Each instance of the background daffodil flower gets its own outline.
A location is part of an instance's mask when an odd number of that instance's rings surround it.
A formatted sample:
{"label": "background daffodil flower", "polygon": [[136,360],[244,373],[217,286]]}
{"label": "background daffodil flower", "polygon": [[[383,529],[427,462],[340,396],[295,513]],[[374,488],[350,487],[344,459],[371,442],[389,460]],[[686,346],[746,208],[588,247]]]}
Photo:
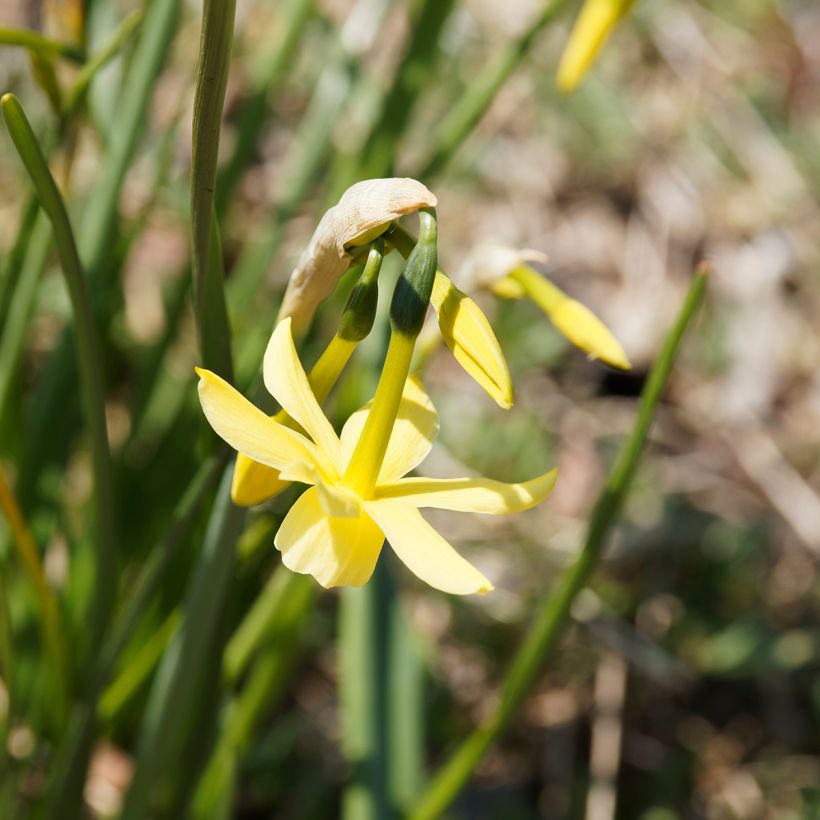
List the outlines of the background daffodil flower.
{"label": "background daffodil flower", "polygon": [[403,477],[427,456],[438,430],[437,413],[418,380],[408,378],[375,487],[366,494],[355,493],[356,480],[347,469],[370,411],[369,404],[352,415],[338,437],[314,396],[293,344],[290,318],[276,326],[263,365],[265,386],[307,435],[278,424],[214,373],[198,368],[200,402],[210,425],[228,444],[256,461],[278,469],[284,478],[312,485],[291,508],[275,537],[275,545],[282,553],[283,563],[295,572],[313,575],[324,587],[364,584],[371,576],[385,538],[408,568],[432,587],[454,594],[485,593],[494,588],[488,579],[461,556],[423,518],[418,508],[429,507],[458,511],[498,514],[524,510],[542,501],[555,485],[555,469],[523,484],[505,483],[483,478],[436,479]]}
{"label": "background daffodil flower", "polygon": [[532,249],[517,250],[500,244],[488,244],[478,248],[461,270],[461,279],[471,288],[487,288],[500,298],[509,299],[529,298],[545,312],[555,327],[565,338],[592,358],[624,370],[630,369],[631,365],[621,345],[602,321],[588,308],[565,293],[530,265],[529,262],[545,263],[548,259],[547,255]]}

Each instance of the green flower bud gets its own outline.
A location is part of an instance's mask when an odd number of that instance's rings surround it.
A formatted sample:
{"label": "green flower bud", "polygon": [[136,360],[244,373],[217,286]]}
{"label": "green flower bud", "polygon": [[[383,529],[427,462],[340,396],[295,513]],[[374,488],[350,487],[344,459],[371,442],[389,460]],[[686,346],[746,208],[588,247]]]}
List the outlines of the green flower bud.
{"label": "green flower bud", "polygon": [[390,314],[393,327],[396,331],[410,338],[415,338],[421,330],[430,301],[437,265],[437,228],[435,210],[430,207],[419,211],[420,233],[415,246],[407,258],[406,264],[396,285],[392,300]]}

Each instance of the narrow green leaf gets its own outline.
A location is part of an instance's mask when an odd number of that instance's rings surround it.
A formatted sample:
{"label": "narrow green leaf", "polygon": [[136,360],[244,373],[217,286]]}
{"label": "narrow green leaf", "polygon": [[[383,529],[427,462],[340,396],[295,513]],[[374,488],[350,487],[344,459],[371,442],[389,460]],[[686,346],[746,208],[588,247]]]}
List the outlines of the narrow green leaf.
{"label": "narrow green leaf", "polygon": [[[111,128],[99,175],[94,184],[94,196],[89,199],[78,233],[80,251],[91,283],[96,305],[103,302],[106,292],[104,274],[110,267],[112,238],[117,223],[119,199],[125,177],[146,122],[148,107],[157,77],[168,56],[178,17],[181,0],[154,0],[148,6],[126,77],[116,118]],[[74,415],[65,409],[72,394],[71,386],[76,376],[71,351],[70,330],[66,330],[50,356],[32,403],[30,444],[20,467],[18,490],[22,506],[28,507],[37,493],[37,482],[45,465],[63,457],[66,441],[70,439]]]}
{"label": "narrow green leaf", "polygon": [[87,61],[78,73],[71,88],[64,101],[62,111],[64,119],[68,120],[79,107],[83,100],[93,79],[102,68],[119,53],[123,46],[134,33],[143,20],[143,13],[139,10],[133,10],[114,31],[102,48]]}
{"label": "narrow green leaf", "polygon": [[422,2],[416,4],[416,15],[413,21],[411,34],[404,56],[392,83],[382,97],[380,113],[363,148],[358,152],[359,160],[351,175],[347,175],[337,187],[338,194],[350,184],[360,179],[389,176],[394,165],[398,144],[409,123],[417,101],[432,79],[437,65],[436,58],[441,32],[455,5],[455,0],[437,0],[437,2]]}
{"label": "narrow green leaf", "polygon": [[111,460],[108,443],[105,413],[105,399],[101,376],[100,355],[87,281],[79,257],[73,233],[64,203],[28,120],[17,98],[7,93],[0,100],[0,107],[13,141],[31,179],[43,209],[51,222],[72,305],[76,331],[78,369],[80,374],[80,390],[91,447],[94,487],[96,537],[95,542],[95,581],[96,599],[93,606],[92,619],[94,638],[91,645],[97,645],[110,615],[117,586],[117,566]]}
{"label": "narrow green leaf", "polygon": [[37,32],[24,29],[0,27],[0,46],[17,46],[26,48],[32,53],[48,59],[58,56],[80,64],[84,59],[83,49],[75,45],[48,38],[43,36]]}
{"label": "narrow green leaf", "polygon": [[[300,638],[316,594],[317,585],[312,578],[296,574],[279,565],[245,621],[249,626],[236,632],[238,643],[230,642],[222,669],[226,677],[238,669],[238,660],[229,661],[232,646],[235,654],[241,651],[243,658],[248,657],[248,674],[240,692],[223,708],[220,736],[195,793],[191,816],[197,820],[211,820],[215,817],[227,817],[232,804],[236,773],[256,727],[261,719],[273,709],[282,695],[298,654]],[[264,599],[269,597],[275,602],[271,607]],[[264,631],[258,629],[262,621],[268,628]],[[223,807],[222,813],[214,807]]]}
{"label": "narrow green leaf", "polygon": [[432,151],[416,174],[419,178],[424,179],[438,175],[449,162],[490,106],[498,91],[524,59],[541,33],[567,5],[568,0],[547,0],[542,10],[524,34],[506,46],[500,55],[488,64],[467,87],[441,122],[432,137]]}
{"label": "narrow green leaf", "polygon": [[10,299],[6,319],[0,325],[0,408],[5,408],[15,382],[14,378],[18,368],[27,330],[34,308],[39,282],[46,264],[52,240],[52,230],[47,217],[39,209],[32,230],[27,252],[23,254],[23,258]]}
{"label": "narrow green leaf", "polygon": [[203,463],[189,483],[170,520],[164,536],[151,553],[151,558],[143,568],[126,605],[118,614],[114,624],[98,656],[80,705],[76,709],[55,760],[52,779],[43,816],[48,819],[60,813],[61,820],[80,815],[82,789],[86,780],[86,772],[97,725],[98,702],[102,692],[113,674],[115,665],[141,617],[153,601],[172,559],[180,545],[189,537],[206,497],[224,467],[224,455]]}
{"label": "narrow green leaf", "polygon": [[165,654],[156,675],[140,733],[134,774],[122,814],[122,820],[142,820],[147,814],[155,788],[182,747],[191,716],[190,707],[194,694],[201,685],[200,677],[212,643],[216,638],[217,627],[233,573],[237,540],[245,518],[245,510],[235,507],[229,499],[233,468],[231,464],[223,475],[200,556],[186,596],[182,625]]}
{"label": "narrow green leaf", "polygon": [[487,719],[460,744],[438,772],[418,801],[409,816],[414,820],[432,820],[441,816],[467,782],[488,748],[503,730],[519,706],[555,645],[567,620],[575,597],[584,588],[598,563],[609,533],[619,514],[636,469],[656,410],[662,396],[682,340],[704,296],[708,275],[703,266],[696,273],[677,318],[650,373],[642,393],[636,421],[631,433],[620,452],[603,490],[594,507],[580,555],[559,579],[555,587],[540,603],[522,645],[513,660],[503,682],[499,702]]}

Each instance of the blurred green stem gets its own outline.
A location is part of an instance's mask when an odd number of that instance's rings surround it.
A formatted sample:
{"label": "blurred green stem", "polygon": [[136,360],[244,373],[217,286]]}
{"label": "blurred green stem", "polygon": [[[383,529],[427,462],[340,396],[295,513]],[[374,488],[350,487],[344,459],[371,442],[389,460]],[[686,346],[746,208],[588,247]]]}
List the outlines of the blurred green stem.
{"label": "blurred green stem", "polygon": [[30,319],[34,308],[39,282],[51,248],[52,230],[48,220],[38,207],[35,212],[35,220],[31,229],[26,252],[22,254],[21,265],[15,273],[14,289],[11,293],[5,321],[0,320],[0,408],[6,408],[8,399],[15,384],[15,374],[18,368]]}
{"label": "blurred green stem", "polygon": [[268,101],[291,65],[296,51],[301,42],[306,25],[315,11],[316,0],[289,0],[285,9],[281,37],[275,46],[266,45],[261,58],[261,68],[254,74],[258,77],[253,92],[242,104],[236,125],[236,144],[230,159],[219,173],[215,193],[217,215],[222,216],[226,212],[230,197],[242,173],[249,163],[260,134],[268,121]]}
{"label": "blurred green stem", "polygon": [[68,119],[78,108],[84,99],[91,82],[98,72],[112,59],[116,56],[141,23],[143,18],[143,13],[139,10],[135,10],[127,16],[111,35],[105,45],[84,64],[78,73],[71,89],[64,99],[62,113],[64,121]]}
{"label": "blurred green stem", "polygon": [[214,196],[222,114],[229,68],[235,17],[235,0],[205,0],[204,4],[199,63],[194,102],[191,183],[192,256],[194,303],[203,365],[231,381],[232,375],[230,335],[224,289],[224,277],[218,228],[215,215]]}
{"label": "blurred green stem", "polygon": [[441,32],[455,5],[455,0],[420,0],[413,4],[412,28],[404,54],[391,84],[381,95],[379,113],[364,144],[359,147],[354,156],[341,157],[337,167],[334,192],[331,198],[335,201],[350,184],[362,179],[389,176],[395,167],[397,147],[409,124],[417,101],[433,77],[436,67]]}
{"label": "blurred green stem", "polygon": [[352,768],[350,779],[343,796],[342,820],[381,820],[390,816],[388,715],[390,634],[390,598],[396,595],[383,554],[370,580],[364,587],[343,589],[340,603],[340,703],[342,714],[342,743],[345,756]]}
{"label": "blurred green stem", "polygon": [[[98,702],[102,692],[114,672],[115,665],[141,617],[155,598],[170,562],[179,547],[189,537],[204,502],[225,464],[225,452],[203,463],[188,485],[176,508],[163,538],[151,552],[151,557],[134,584],[128,602],[118,614],[95,662],[94,670],[82,702],[75,711],[53,765],[53,776],[43,818],[59,817],[63,820],[79,814],[88,761],[96,730],[98,714]],[[73,807],[70,813],[67,807]]]}
{"label": "blurred green stem", "polygon": [[696,272],[678,316],[649,375],[642,393],[635,426],[620,452],[603,490],[593,510],[581,553],[574,563],[561,576],[555,587],[539,604],[532,624],[504,679],[498,704],[486,720],[461,743],[432,780],[409,816],[413,820],[429,820],[440,817],[470,778],[479,761],[513,716],[555,645],[567,620],[575,597],[586,585],[599,561],[609,533],[621,509],[637,466],[656,410],[661,398],[683,337],[703,298],[708,276],[704,266]]}
{"label": "blurred green stem", "polygon": [[84,61],[83,49],[76,45],[47,38],[32,30],[4,27],[0,27],[0,46],[18,46],[26,48],[33,54],[47,59],[59,56],[78,63]]}
{"label": "blurred green stem", "polygon": [[[100,170],[94,181],[94,194],[87,202],[78,233],[79,250],[91,284],[94,306],[101,310],[110,292],[105,286],[104,274],[110,271],[112,238],[116,233],[119,198],[125,176],[148,118],[148,106],[157,78],[168,55],[182,0],[154,0],[147,7],[121,93],[116,119],[110,128]],[[18,496],[24,509],[29,509],[39,492],[38,483],[46,465],[64,457],[74,420],[73,405],[70,401],[75,372],[71,351],[71,334],[68,328],[50,355],[31,405],[31,429],[30,444],[21,465],[18,483]]]}
{"label": "blurred green stem", "polygon": [[[19,561],[33,588],[38,602],[37,612],[40,620],[40,628],[45,656],[50,664],[55,696],[51,705],[57,727],[64,721],[68,694],[68,678],[65,652],[67,645],[60,621],[57,599],[48,583],[36,545],[11,488],[6,481],[4,473],[0,468],[0,507],[7,521],[13,537],[12,541],[16,545]],[[8,666],[4,670],[4,676],[9,679],[10,670]]]}
{"label": "blurred green stem", "polygon": [[501,87],[523,60],[540,34],[567,5],[568,0],[547,0],[544,7],[524,34],[506,46],[500,55],[486,66],[467,87],[444,118],[432,137],[432,150],[424,165],[414,174],[422,180],[439,174],[465,140],[489,107]]}
{"label": "blurred green stem", "polygon": [[225,470],[214,503],[202,550],[189,585],[184,606],[182,624],[164,655],[153,682],[151,693],[141,728],[135,761],[134,776],[130,785],[121,820],[142,820],[147,814],[154,790],[183,745],[185,737],[196,718],[191,707],[198,689],[202,689],[202,675],[207,659],[219,637],[218,633],[229,585],[233,576],[237,540],[245,519],[245,510],[233,506],[229,497],[233,468],[232,463]]}
{"label": "blurred green stem", "polygon": [[108,442],[100,355],[87,281],[81,265],[74,237],[63,200],[19,101],[9,93],[0,99],[0,105],[13,141],[33,183],[43,209],[51,222],[72,305],[76,330],[78,367],[80,375],[80,389],[91,446],[96,526],[95,584],[96,597],[92,617],[94,638],[92,645],[97,645],[108,621],[117,587],[117,565],[111,461]]}
{"label": "blurred green stem", "polygon": [[234,684],[246,665],[249,671],[240,691],[222,710],[222,732],[197,788],[192,811],[192,818],[207,820],[224,815],[214,810],[216,806],[231,807],[237,769],[260,718],[272,710],[283,693],[298,653],[300,638],[318,587],[312,578],[296,574],[279,564],[246,620],[248,630],[238,630],[224,655],[223,672],[229,683]]}

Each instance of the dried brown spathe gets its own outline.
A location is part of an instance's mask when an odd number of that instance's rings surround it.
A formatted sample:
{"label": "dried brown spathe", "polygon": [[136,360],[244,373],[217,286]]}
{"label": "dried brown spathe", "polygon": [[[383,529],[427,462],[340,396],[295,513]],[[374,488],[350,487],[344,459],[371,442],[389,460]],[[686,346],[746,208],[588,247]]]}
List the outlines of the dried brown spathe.
{"label": "dried brown spathe", "polygon": [[392,221],[425,207],[435,207],[437,199],[422,183],[410,178],[386,178],[366,180],[355,184],[346,190],[337,204],[325,213],[291,275],[280,310],[279,320],[291,316],[294,333],[305,329],[320,302],[328,296],[352,261],[348,248],[364,244],[380,234]]}

